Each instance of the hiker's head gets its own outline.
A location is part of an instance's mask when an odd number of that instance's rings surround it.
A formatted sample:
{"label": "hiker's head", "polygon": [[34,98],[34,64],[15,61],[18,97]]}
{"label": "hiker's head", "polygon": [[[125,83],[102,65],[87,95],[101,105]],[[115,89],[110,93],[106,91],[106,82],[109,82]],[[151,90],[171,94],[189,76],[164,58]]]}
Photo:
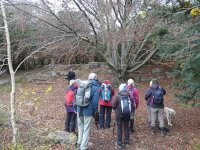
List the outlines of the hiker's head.
{"label": "hiker's head", "polygon": [[69,82],[70,86],[75,85],[76,85],[76,80],[70,80],[70,84]]}
{"label": "hiker's head", "polygon": [[97,79],[97,75],[94,73],[90,73],[88,77],[88,80],[96,80]]}
{"label": "hiker's head", "polygon": [[127,83],[129,85],[135,86],[134,85],[134,80],[133,79],[129,79]]}
{"label": "hiker's head", "polygon": [[126,89],[126,84],[124,83],[119,86],[119,91],[127,90]]}
{"label": "hiker's head", "polygon": [[154,84],[159,84],[157,78],[155,78],[150,81],[150,86],[152,86]]}
{"label": "hiker's head", "polygon": [[110,84],[110,81],[108,80],[104,80],[105,85],[106,84]]}

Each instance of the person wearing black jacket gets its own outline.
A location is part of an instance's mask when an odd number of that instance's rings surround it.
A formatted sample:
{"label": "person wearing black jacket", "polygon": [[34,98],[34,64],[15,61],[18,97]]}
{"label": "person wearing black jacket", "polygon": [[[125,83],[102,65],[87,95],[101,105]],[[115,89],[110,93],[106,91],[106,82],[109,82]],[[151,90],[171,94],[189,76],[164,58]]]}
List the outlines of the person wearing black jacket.
{"label": "person wearing black jacket", "polygon": [[70,81],[71,80],[75,80],[76,76],[76,75],[72,68],[71,68],[67,75],[66,79],[68,80],[68,85]]}
{"label": "person wearing black jacket", "polygon": [[[150,82],[150,87],[145,94],[145,99],[150,105],[151,121],[151,128],[152,134],[155,134],[156,130],[156,124],[157,118],[158,118],[160,130],[161,130],[161,135],[164,136],[165,136],[166,132],[165,133],[164,116],[164,99],[163,97],[166,93],[165,89],[160,86],[157,80],[158,79],[152,79]],[[156,94],[154,93],[161,93],[161,99],[159,103],[157,102],[155,102],[156,96],[155,96]]]}
{"label": "person wearing black jacket", "polygon": [[[129,97],[130,100],[130,95],[128,91],[126,89],[126,84],[121,84],[119,87],[119,93],[114,98],[112,102],[112,107],[115,111],[116,116],[117,130],[117,142],[115,144],[115,148],[122,149],[124,144],[125,146],[126,148],[130,147],[129,143],[130,133],[129,124],[130,120],[130,116],[131,112],[128,114],[122,114],[121,103],[121,96]],[[124,132],[124,143],[123,142],[122,137]],[[133,106],[131,102],[131,111],[133,108]]]}

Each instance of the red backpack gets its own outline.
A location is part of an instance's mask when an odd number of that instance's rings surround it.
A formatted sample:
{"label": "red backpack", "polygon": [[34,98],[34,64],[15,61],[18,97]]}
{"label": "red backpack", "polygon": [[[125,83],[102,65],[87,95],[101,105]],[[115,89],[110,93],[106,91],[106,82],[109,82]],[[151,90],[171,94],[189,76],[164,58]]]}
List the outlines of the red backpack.
{"label": "red backpack", "polygon": [[73,104],[74,99],[75,100],[74,92],[71,90],[67,90],[66,93],[65,98],[65,102],[67,106],[72,106]]}

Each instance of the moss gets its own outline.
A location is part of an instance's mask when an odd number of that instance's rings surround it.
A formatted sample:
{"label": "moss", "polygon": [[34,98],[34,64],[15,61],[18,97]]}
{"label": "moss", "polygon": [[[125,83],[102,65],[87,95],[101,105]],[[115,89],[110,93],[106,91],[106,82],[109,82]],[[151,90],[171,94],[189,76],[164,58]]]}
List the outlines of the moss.
{"label": "moss", "polygon": [[2,95],[10,92],[11,91],[11,87],[10,84],[7,84],[3,86],[0,86],[0,94]]}
{"label": "moss", "polygon": [[192,150],[200,150],[200,143],[198,144],[193,144],[192,146]]}
{"label": "moss", "polygon": [[21,144],[17,144],[16,146],[17,147],[11,146],[10,150],[25,150],[25,149]]}

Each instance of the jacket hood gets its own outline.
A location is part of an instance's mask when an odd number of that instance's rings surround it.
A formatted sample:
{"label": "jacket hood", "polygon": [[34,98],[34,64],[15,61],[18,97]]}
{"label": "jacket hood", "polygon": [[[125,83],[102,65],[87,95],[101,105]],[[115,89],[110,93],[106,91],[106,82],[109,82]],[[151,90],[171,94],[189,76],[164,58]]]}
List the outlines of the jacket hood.
{"label": "jacket hood", "polygon": [[100,86],[101,83],[97,80],[93,79],[89,81],[93,84],[91,85]]}
{"label": "jacket hood", "polygon": [[158,88],[160,86],[158,84],[154,84],[151,86],[151,90],[152,88],[153,90]]}
{"label": "jacket hood", "polygon": [[126,89],[131,90],[135,87],[131,85],[127,85],[126,88]]}

